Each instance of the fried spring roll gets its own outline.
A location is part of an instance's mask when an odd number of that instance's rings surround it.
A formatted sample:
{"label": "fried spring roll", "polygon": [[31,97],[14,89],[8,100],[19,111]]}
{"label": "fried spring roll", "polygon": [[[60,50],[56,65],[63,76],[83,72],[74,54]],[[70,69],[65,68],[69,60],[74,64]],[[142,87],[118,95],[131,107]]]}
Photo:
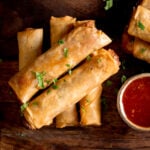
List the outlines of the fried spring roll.
{"label": "fried spring roll", "polygon": [[36,29],[28,28],[24,31],[20,32],[17,33],[18,46],[19,50],[19,70],[20,70],[27,65],[28,65],[36,58],[40,55],[42,51],[43,37],[43,29]]}
{"label": "fried spring roll", "polygon": [[147,62],[150,63],[150,43],[144,41],[140,39],[136,38],[132,36],[131,36],[125,32],[124,32],[122,40],[122,45],[124,50],[129,53],[132,54],[133,54],[133,56],[139,59]]}
{"label": "fried spring roll", "polygon": [[137,58],[138,58],[147,62],[150,63],[150,43],[143,41],[137,38],[135,38],[133,46],[133,55]]}
{"label": "fried spring roll", "polygon": [[134,15],[132,17],[129,25],[128,32],[129,34],[136,37],[148,42],[150,42],[150,35],[149,37],[150,33],[150,10],[140,5],[136,8],[138,9],[136,10]]}
{"label": "fried spring roll", "polygon": [[81,126],[94,125],[101,125],[101,110],[100,99],[102,91],[102,86],[100,85],[95,88],[87,95],[80,101],[80,114],[81,120],[80,122]]}
{"label": "fried spring roll", "polygon": [[[61,39],[65,34],[70,33],[68,32],[72,30],[70,29],[73,29],[74,24],[76,21],[76,19],[69,16],[64,16],[66,17],[58,17],[60,18],[55,17],[51,17],[50,22],[50,32],[51,42],[51,46],[52,46],[60,40],[61,40]],[[59,128],[63,128],[67,126],[77,126],[78,124],[78,116],[76,108],[76,105],[72,105],[69,109],[63,112],[56,117],[56,127]]]}
{"label": "fried spring roll", "polygon": [[[98,30],[93,26],[89,23],[85,23],[85,24],[76,28],[70,32],[63,38],[64,44],[57,44],[51,48],[46,52],[38,57],[35,61],[28,66],[24,68],[19,72],[12,77],[9,81],[9,84],[15,92],[19,100],[24,103],[30,100],[32,96],[36,93],[41,89],[43,89],[49,86],[53,81],[55,79],[59,77],[64,73],[75,66],[84,59],[91,53],[95,50],[105,46],[111,42],[111,40],[105,33],[100,30]],[[68,67],[67,63],[68,65],[69,63],[69,69]]]}
{"label": "fried spring roll", "polygon": [[101,49],[102,50],[98,50],[98,55],[93,56],[90,61],[86,61],[86,62],[79,66],[74,70],[73,71],[71,75],[67,74],[65,76],[58,80],[56,84],[58,88],[57,89],[53,89],[53,85],[45,91],[40,95],[30,102],[24,112],[24,115],[27,121],[32,129],[40,128],[44,126],[49,125],[51,124],[54,117],[66,110],[79,101],[85,96],[93,89],[102,83],[111,76],[118,72],[120,63],[118,59],[118,56],[113,52],[115,51],[109,50],[109,51]]}

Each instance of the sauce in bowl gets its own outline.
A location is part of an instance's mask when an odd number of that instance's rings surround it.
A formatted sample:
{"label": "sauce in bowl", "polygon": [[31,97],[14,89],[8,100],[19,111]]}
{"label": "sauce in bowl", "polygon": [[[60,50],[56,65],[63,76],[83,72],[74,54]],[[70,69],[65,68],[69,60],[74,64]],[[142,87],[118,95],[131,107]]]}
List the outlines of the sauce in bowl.
{"label": "sauce in bowl", "polygon": [[117,104],[118,110],[123,120],[130,126],[136,129],[144,130],[145,131],[149,130],[150,132],[150,73],[146,73],[138,75],[137,75],[128,79],[123,85],[119,91],[117,99]]}

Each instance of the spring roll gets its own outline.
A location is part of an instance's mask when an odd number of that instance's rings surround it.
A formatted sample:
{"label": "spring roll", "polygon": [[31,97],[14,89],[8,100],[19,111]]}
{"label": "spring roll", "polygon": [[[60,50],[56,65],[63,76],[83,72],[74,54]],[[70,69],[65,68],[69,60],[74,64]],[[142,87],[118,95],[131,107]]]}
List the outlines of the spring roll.
{"label": "spring roll", "polygon": [[27,65],[28,65],[36,58],[40,55],[42,51],[43,37],[43,29],[36,29],[28,28],[24,31],[20,32],[17,33],[18,46],[19,50],[19,70],[20,70]]}
{"label": "spring roll", "polygon": [[150,10],[140,5],[136,8],[138,9],[136,10],[134,15],[132,17],[129,25],[128,32],[129,34],[138,38],[145,41],[150,42],[150,35],[149,37],[150,33]]}
{"label": "spring roll", "polygon": [[98,55],[93,55],[93,56],[90,61],[87,61],[73,70],[71,75],[67,74],[65,76],[58,80],[55,86],[57,85],[57,89],[53,89],[53,85],[45,91],[30,102],[28,104],[24,112],[24,116],[32,129],[38,129],[44,126],[49,125],[51,124],[53,119],[59,114],[63,112],[79,101],[84,97],[93,89],[102,83],[111,76],[118,72],[120,63],[118,59],[118,56],[111,50],[107,51],[107,50],[102,49],[98,51]]}
{"label": "spring roll", "polygon": [[[54,17],[52,16],[50,20],[50,32],[51,42],[51,46],[52,46],[64,37],[62,36],[66,36],[64,35],[68,33],[73,29],[74,24],[76,21],[76,19],[69,16],[61,17],[57,18],[59,17]],[[78,116],[77,112],[76,105],[72,105],[69,109],[63,112],[56,117],[56,127],[59,128],[63,128],[67,126],[77,126],[78,124]]]}
{"label": "spring roll", "polygon": [[136,58],[146,61],[148,63],[150,63],[150,43],[143,41],[137,38],[135,38],[133,46],[133,54]]}
{"label": "spring roll", "polygon": [[38,57],[35,61],[28,66],[23,68],[21,71],[16,74],[9,80],[9,84],[15,92],[19,100],[24,103],[30,100],[33,95],[37,93],[40,89],[43,89],[49,86],[53,81],[55,79],[61,76],[61,75],[69,70],[75,66],[84,59],[91,53],[95,50],[105,46],[111,42],[111,40],[105,33],[100,30],[98,30],[93,26],[89,23],[85,23],[85,24],[76,28],[70,32],[62,39],[65,42],[62,44],[56,44],[46,52]]}
{"label": "spring roll", "polygon": [[74,24],[76,20],[77,19],[70,16],[60,17],[56,17],[52,16],[50,20],[50,41],[51,39],[50,43],[52,47],[54,45],[62,38],[74,28]]}
{"label": "spring roll", "polygon": [[122,44],[123,48],[125,51],[126,52],[132,54],[134,57],[147,62],[148,63],[150,63],[150,43],[147,42],[142,40],[129,35],[129,34],[126,33],[128,32],[124,32],[122,40]]}
{"label": "spring roll", "polygon": [[90,93],[83,98],[80,102],[80,114],[81,120],[80,122],[81,126],[96,125],[101,125],[101,110],[100,99],[102,91],[102,86],[100,85],[98,86],[91,91],[90,92]]}

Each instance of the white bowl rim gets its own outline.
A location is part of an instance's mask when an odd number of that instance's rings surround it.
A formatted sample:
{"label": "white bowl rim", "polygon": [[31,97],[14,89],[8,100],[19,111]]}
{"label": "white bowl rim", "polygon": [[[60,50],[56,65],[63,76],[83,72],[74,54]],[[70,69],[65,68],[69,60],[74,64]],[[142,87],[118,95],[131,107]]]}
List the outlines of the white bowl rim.
{"label": "white bowl rim", "polygon": [[122,97],[125,90],[130,83],[137,79],[139,79],[145,77],[150,77],[150,73],[143,73],[139,74],[129,77],[123,84],[119,90],[117,96],[117,108],[121,118],[122,118],[125,123],[127,123],[127,125],[134,129],[142,131],[150,131],[150,127],[143,127],[136,124],[135,124],[128,119],[124,111],[122,100]]}

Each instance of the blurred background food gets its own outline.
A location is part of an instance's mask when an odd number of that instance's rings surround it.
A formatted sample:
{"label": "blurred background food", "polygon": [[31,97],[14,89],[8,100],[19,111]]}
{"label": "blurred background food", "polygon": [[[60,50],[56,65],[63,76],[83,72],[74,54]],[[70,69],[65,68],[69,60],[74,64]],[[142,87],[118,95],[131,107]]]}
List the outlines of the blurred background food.
{"label": "blurred background food", "polygon": [[50,41],[49,36],[49,20],[51,15],[58,17],[68,15],[75,17],[80,20],[87,19],[95,19],[98,27],[102,29],[112,37],[120,36],[124,28],[124,25],[127,24],[134,6],[137,4],[138,0],[114,0],[113,7],[108,10],[104,10],[105,2],[102,0],[82,0],[78,1],[70,0],[31,0],[1,0],[0,3],[0,57],[3,59],[14,59],[18,58],[17,34],[18,31],[22,31],[24,28],[33,27],[33,28],[40,27],[44,27],[44,39],[43,50],[47,50],[50,47],[49,42]]}

